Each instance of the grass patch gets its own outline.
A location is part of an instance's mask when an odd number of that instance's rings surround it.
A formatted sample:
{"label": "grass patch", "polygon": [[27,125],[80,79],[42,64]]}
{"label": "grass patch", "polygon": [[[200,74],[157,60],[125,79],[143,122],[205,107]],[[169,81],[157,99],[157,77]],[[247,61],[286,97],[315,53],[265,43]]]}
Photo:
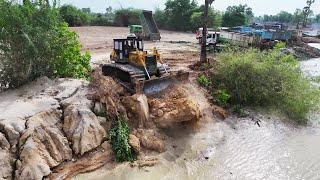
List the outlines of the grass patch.
{"label": "grass patch", "polygon": [[290,118],[302,123],[306,123],[308,119],[308,113],[313,109],[317,107],[319,100],[319,89],[314,88],[306,77],[302,73],[297,59],[290,55],[283,55],[277,47],[275,50],[266,51],[262,52],[258,50],[253,49],[242,51],[228,51],[220,54],[214,67],[211,71],[210,79],[211,83],[210,89],[215,89],[215,91],[223,91],[230,96],[219,95],[222,97],[222,103],[228,102],[239,107],[250,106],[270,107],[279,110]]}
{"label": "grass patch", "polygon": [[209,79],[204,75],[200,75],[198,78],[198,83],[203,86],[206,87],[208,87],[211,83]]}
{"label": "grass patch", "polygon": [[116,156],[116,160],[119,162],[131,161],[135,160],[135,156],[131,147],[129,144],[129,135],[130,131],[129,127],[127,123],[123,118],[120,115],[114,123],[113,127],[110,131],[109,133],[109,137],[111,141],[112,148]]}

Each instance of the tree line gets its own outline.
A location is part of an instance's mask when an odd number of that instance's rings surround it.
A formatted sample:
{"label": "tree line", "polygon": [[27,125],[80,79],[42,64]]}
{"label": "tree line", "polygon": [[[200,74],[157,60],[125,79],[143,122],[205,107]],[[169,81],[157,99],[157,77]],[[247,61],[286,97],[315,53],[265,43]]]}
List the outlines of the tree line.
{"label": "tree line", "polygon": [[[60,13],[64,20],[71,26],[99,25],[104,26],[126,26],[134,24],[140,24],[139,16],[141,12],[141,9],[128,8],[112,10],[112,7],[107,8],[104,13],[94,13],[88,8],[79,9],[71,5],[64,5],[60,7]],[[168,0],[165,4],[165,9],[157,8],[154,13],[154,17],[159,27],[163,29],[182,31],[193,31],[202,26],[203,22],[204,5],[198,5],[195,0]],[[237,6],[229,6],[225,12],[218,11],[211,7],[208,10],[208,28],[216,28],[222,26],[237,26],[251,23],[254,17],[251,8],[246,5],[239,5]]]}
{"label": "tree line", "polygon": [[275,15],[265,15],[257,17],[255,17],[255,22],[273,22],[286,23],[296,25],[297,28],[301,27],[305,27],[309,24],[316,23],[320,23],[320,14],[314,14],[314,13],[311,9],[311,7],[315,1],[316,0],[307,0],[305,6],[301,8],[297,8],[294,13],[286,12],[287,11],[282,11]]}
{"label": "tree line", "polygon": [[[311,23],[320,23],[320,14],[316,15],[312,12],[311,7],[315,0],[307,0],[305,7],[298,9],[293,13],[282,11],[275,15],[267,15],[255,17],[252,8],[242,4],[228,7],[224,12],[216,10],[212,7],[209,7],[208,12],[208,28],[227,27],[231,27],[243,25],[248,25],[254,22],[276,22],[292,24],[303,27]],[[157,8],[154,13],[154,17],[160,29],[164,29],[180,31],[194,31],[203,25],[204,13],[204,5],[200,5],[194,0],[167,0],[164,9]],[[99,26],[126,26],[134,24],[140,24],[139,14],[141,14],[141,10],[132,8],[112,9],[112,7],[107,8],[104,13],[97,13],[91,12],[90,8],[79,9],[71,5],[64,5],[58,9],[60,9],[60,13],[64,20],[71,26],[82,26],[86,25]]]}

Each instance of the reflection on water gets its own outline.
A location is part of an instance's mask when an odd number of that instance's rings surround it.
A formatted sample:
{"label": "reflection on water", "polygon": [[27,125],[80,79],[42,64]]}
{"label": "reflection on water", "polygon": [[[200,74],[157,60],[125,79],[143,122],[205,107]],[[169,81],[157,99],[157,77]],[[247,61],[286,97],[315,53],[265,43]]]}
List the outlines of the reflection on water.
{"label": "reflection on water", "polygon": [[[132,180],[155,179],[173,180],[180,179],[186,180],[201,179],[242,179],[246,180],[255,179],[259,179],[263,180],[268,179],[320,179],[320,130],[319,126],[297,126],[286,123],[278,118],[258,114],[249,118],[241,119],[232,116],[224,121],[218,121],[210,120],[206,122],[202,122],[200,130],[196,132],[187,132],[183,129],[169,132],[168,147],[167,151],[159,156],[160,162],[154,167],[144,169],[132,168],[127,164],[123,164],[112,170],[101,169],[93,173],[80,176],[76,179],[134,179]],[[320,75],[320,59],[315,59],[302,62],[302,68],[307,75],[314,76]],[[320,115],[314,114],[313,121],[320,122]],[[261,120],[260,127],[252,121],[252,118]]]}

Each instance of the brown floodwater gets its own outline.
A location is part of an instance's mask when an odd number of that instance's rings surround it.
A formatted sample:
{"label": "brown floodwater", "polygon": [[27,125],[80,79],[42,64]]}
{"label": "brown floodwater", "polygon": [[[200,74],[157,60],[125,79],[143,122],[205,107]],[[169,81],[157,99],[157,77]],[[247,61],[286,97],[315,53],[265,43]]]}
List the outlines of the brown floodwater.
{"label": "brown floodwater", "polygon": [[[238,118],[233,116],[223,121],[216,120],[210,115],[204,95],[196,92],[193,96],[199,103],[204,113],[204,117],[196,131],[192,131],[185,128],[169,130],[165,133],[168,135],[167,144],[168,142],[167,151],[157,156],[160,162],[154,167],[142,168],[133,168],[127,163],[122,164],[113,169],[109,169],[104,167],[94,172],[81,175],[74,179],[127,180],[155,180],[159,179],[168,180],[173,180],[215,179],[219,180],[224,179],[242,179],[246,180],[257,179],[265,180],[266,179],[320,179],[320,117],[319,113],[314,112],[310,114],[311,123],[305,126],[298,126],[289,121],[285,120],[273,115],[269,115],[265,113],[252,112],[249,118]],[[320,59],[314,59],[302,62],[302,69],[309,76],[320,76]],[[255,121],[260,120],[259,126]]]}

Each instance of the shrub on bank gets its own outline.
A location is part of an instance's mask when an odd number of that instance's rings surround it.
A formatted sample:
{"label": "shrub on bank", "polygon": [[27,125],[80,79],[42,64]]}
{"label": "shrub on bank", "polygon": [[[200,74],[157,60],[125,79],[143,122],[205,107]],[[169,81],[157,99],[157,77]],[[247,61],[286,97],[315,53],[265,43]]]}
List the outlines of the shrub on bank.
{"label": "shrub on bank", "polygon": [[81,55],[80,51],[81,46],[75,33],[69,31],[67,25],[63,22],[58,10],[54,7],[49,7],[44,1],[32,2],[27,0],[20,4],[5,0],[0,0],[0,89],[14,88],[33,80],[40,76],[57,77],[72,77],[81,78],[89,76],[90,68],[89,62],[90,58],[89,54]]}
{"label": "shrub on bank", "polygon": [[290,55],[284,55],[277,49],[270,51],[263,52],[253,49],[249,50],[243,51],[230,51],[219,54],[218,60],[219,59],[215,66],[210,77],[212,87],[217,90],[224,90],[230,94],[230,100],[228,100],[231,104],[243,106],[253,106],[272,107],[280,111],[289,117],[300,122],[306,122],[309,111],[316,107],[319,101],[319,90],[312,86],[309,80],[301,72],[297,59]]}
{"label": "shrub on bank", "polygon": [[129,161],[133,161],[135,158],[130,145],[129,144],[129,136],[130,130],[128,124],[120,115],[114,123],[113,127],[110,131],[109,133],[109,137],[111,141],[112,148],[116,156],[116,160],[119,162]]}

